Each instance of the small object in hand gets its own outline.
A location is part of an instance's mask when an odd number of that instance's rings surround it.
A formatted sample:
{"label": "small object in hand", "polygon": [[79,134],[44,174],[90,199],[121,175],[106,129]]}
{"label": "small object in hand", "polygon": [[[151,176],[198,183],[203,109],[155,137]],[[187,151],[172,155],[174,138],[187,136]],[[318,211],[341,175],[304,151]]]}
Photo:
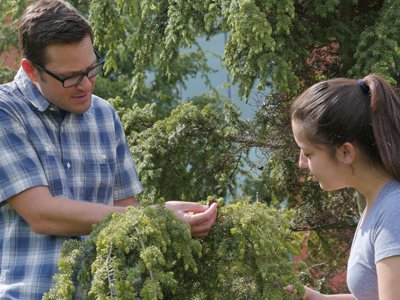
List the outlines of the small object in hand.
{"label": "small object in hand", "polygon": [[185,217],[190,216],[192,216],[197,213],[193,211],[185,211],[184,215]]}
{"label": "small object in hand", "polygon": [[[188,216],[192,216],[196,214],[204,212],[205,211],[197,211],[194,210],[190,211],[185,211],[185,214],[183,215]],[[210,199],[209,201],[208,199],[208,204],[207,204],[209,208],[213,203],[219,203],[214,199]]]}
{"label": "small object in hand", "polygon": [[210,199],[208,202],[208,206],[210,206],[214,203],[216,203],[218,202],[214,199]]}

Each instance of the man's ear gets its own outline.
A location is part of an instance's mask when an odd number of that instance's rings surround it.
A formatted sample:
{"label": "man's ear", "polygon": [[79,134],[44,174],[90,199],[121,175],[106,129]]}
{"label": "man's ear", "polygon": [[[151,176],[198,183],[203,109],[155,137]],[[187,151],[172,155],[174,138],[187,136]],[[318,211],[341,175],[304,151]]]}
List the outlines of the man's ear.
{"label": "man's ear", "polygon": [[27,75],[31,81],[35,82],[35,83],[39,81],[40,77],[40,75],[38,69],[28,60],[29,59],[23,58],[21,62],[21,65]]}
{"label": "man's ear", "polygon": [[339,161],[347,165],[351,165],[354,162],[356,154],[355,148],[353,144],[349,142],[347,142],[338,147],[336,154],[337,152],[337,157]]}

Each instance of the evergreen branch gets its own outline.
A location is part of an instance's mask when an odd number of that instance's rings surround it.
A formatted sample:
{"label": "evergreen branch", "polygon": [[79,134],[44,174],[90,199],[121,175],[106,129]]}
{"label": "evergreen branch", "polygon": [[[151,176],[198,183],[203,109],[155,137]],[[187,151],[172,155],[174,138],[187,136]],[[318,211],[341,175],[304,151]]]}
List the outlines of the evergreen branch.
{"label": "evergreen branch", "polygon": [[[158,299],[157,294],[157,292],[155,288],[154,287],[154,278],[153,273],[150,269],[149,272],[151,280],[153,286],[154,296],[155,298],[153,299]],[[135,229],[138,235],[142,250],[143,252],[145,249],[145,245],[141,237],[141,234],[137,227],[135,227]]]}
{"label": "evergreen branch", "polygon": [[290,227],[291,230],[295,232],[304,231],[319,231],[335,229],[344,229],[353,228],[357,226],[357,223],[339,222],[335,222],[337,223],[330,223],[312,227],[300,227],[294,228],[296,227]]}

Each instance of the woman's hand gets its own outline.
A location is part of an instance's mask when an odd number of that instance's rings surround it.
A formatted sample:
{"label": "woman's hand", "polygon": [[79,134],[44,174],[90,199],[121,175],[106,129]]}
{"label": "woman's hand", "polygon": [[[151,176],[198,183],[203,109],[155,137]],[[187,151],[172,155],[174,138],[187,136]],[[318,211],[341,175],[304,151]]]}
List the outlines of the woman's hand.
{"label": "woman's hand", "polygon": [[[319,293],[319,292],[307,287],[303,287],[305,288],[304,295],[293,295],[293,300],[322,300],[326,299],[339,300],[356,300],[356,298],[351,294],[344,294],[326,295]],[[289,293],[293,294],[293,288],[292,286],[288,286],[285,288]]]}
{"label": "woman's hand", "polygon": [[165,207],[171,210],[179,220],[181,220],[187,223],[191,226],[191,232],[192,236],[197,237],[202,237],[207,236],[212,226],[215,222],[217,215],[217,203],[213,203],[209,206],[194,202],[174,201],[168,201],[165,203]]}
{"label": "woman's hand", "polygon": [[[297,295],[299,294],[293,295],[293,300],[321,300],[326,299],[323,297],[325,296],[320,293],[319,292],[307,287],[303,287],[305,288],[304,295]],[[293,294],[293,286],[287,286],[285,289],[291,294]]]}

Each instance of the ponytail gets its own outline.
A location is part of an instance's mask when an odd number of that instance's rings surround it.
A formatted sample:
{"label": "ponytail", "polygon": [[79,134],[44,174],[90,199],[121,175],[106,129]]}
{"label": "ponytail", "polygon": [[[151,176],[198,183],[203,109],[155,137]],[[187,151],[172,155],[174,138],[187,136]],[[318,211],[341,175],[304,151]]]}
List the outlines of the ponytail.
{"label": "ponytail", "polygon": [[398,180],[400,180],[400,100],[391,86],[377,75],[368,75],[362,80],[369,88],[370,101],[371,121],[375,140],[383,166],[389,174]]}

